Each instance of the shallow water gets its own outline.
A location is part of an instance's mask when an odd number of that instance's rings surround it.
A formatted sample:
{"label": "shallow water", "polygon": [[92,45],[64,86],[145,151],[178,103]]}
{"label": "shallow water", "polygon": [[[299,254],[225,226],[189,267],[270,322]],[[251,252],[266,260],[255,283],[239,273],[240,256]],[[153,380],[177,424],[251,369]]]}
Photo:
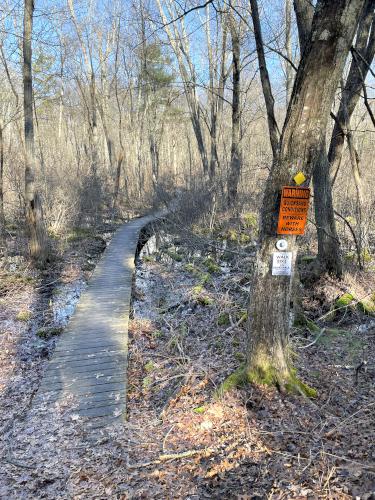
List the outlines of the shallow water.
{"label": "shallow water", "polygon": [[66,326],[75,309],[81,295],[87,286],[86,282],[82,279],[78,279],[71,283],[58,286],[54,290],[51,300],[51,307],[53,315],[53,320],[56,326]]}

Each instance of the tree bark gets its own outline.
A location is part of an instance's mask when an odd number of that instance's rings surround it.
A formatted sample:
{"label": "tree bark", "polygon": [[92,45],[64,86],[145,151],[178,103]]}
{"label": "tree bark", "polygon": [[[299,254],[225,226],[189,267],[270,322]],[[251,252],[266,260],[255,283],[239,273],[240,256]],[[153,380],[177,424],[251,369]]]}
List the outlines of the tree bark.
{"label": "tree bark", "polygon": [[257,0],[250,0],[252,21],[253,19],[254,33],[257,51],[262,88],[266,107],[270,141],[273,154],[273,157],[276,158],[278,152],[279,140],[279,132],[274,111],[274,100],[265,58],[264,48]]}
{"label": "tree bark", "polygon": [[321,163],[317,163],[314,173],[314,200],[318,242],[318,266],[320,271],[326,271],[340,278],[342,274],[342,261],[339,240],[337,236],[334,209],[332,201],[332,173],[336,177],[341,162],[346,136],[348,143],[353,175],[358,195],[359,205],[359,211],[361,212],[362,197],[361,180],[359,173],[357,159],[354,154],[353,139],[350,130],[350,120],[359,99],[363,83],[374,56],[375,48],[374,15],[374,0],[366,0],[362,12],[358,28],[355,49],[362,58],[360,62],[353,57],[340,104],[331,138],[327,160],[321,156]]}
{"label": "tree bark", "polygon": [[311,0],[294,0],[294,8],[296,16],[300,48],[301,58],[303,53],[303,52],[310,35],[313,17],[314,15],[314,8]]}
{"label": "tree bark", "polygon": [[238,185],[240,177],[241,171],[240,133],[240,120],[241,116],[240,109],[240,78],[241,74],[240,61],[240,47],[239,28],[235,26],[233,15],[231,13],[230,22],[230,28],[232,43],[232,54],[233,58],[232,67],[233,83],[232,106],[232,133],[230,170],[228,178],[228,204],[230,207],[234,205],[237,197]]}
{"label": "tree bark", "polygon": [[343,98],[340,104],[331,138],[328,156],[331,172],[334,173],[340,164],[344,146],[346,133],[349,127],[351,117],[360,98],[362,86],[374,57],[375,49],[374,0],[367,0],[364,7],[362,17],[358,29],[357,40],[355,46],[355,50],[361,57],[357,59],[353,57],[349,72],[343,92]]}
{"label": "tree bark", "polygon": [[[260,238],[251,298],[249,307],[248,338],[248,351],[246,373],[247,379],[272,383],[288,388],[288,383],[298,390],[303,388],[296,383],[290,369],[287,349],[288,339],[292,276],[272,276],[270,268],[272,256],[277,238],[276,229],[280,190],[285,185],[292,185],[294,175],[302,169],[309,183],[315,165],[320,158],[330,112],[334,97],[354,35],[364,0],[337,0],[334,4],[329,0],[319,0],[316,8],[311,33],[303,54],[297,73],[292,96],[283,128],[279,152],[272,166],[265,190],[261,214]],[[293,261],[297,258],[298,244],[294,236],[287,236],[288,251],[293,253]]]}
{"label": "tree bark", "polygon": [[4,146],[3,125],[4,124],[0,123],[0,242],[5,239],[5,227],[6,219],[5,221],[4,202]]}
{"label": "tree bark", "polygon": [[34,4],[33,0],[25,0],[24,5],[24,22],[23,45],[23,76],[24,98],[24,125],[25,147],[25,189],[26,219],[29,235],[29,249],[31,257],[41,265],[45,263],[47,256],[47,240],[43,217],[42,207],[40,198],[35,188],[35,161],[34,138],[33,105],[32,70],[32,33]]}
{"label": "tree bark", "polygon": [[[292,23],[292,0],[285,0],[285,51],[286,55],[290,61],[293,59],[292,48],[292,39],[291,35]],[[285,61],[286,88],[286,108],[288,107],[293,85],[293,69],[288,61]]]}

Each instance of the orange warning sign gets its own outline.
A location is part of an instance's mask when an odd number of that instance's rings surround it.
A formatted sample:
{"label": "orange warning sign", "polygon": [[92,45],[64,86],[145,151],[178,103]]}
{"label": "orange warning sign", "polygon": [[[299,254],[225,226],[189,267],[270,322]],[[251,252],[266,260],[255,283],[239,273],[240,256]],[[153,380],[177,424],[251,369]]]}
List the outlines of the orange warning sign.
{"label": "orange warning sign", "polygon": [[283,186],[282,193],[277,230],[277,234],[283,234],[300,235],[304,234],[305,227],[307,220],[307,216],[309,205],[310,189],[308,188],[288,186]]}

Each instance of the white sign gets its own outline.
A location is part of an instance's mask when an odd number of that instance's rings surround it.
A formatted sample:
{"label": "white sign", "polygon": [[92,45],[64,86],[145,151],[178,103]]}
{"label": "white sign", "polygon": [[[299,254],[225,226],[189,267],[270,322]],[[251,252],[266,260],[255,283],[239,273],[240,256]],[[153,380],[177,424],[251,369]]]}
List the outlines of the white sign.
{"label": "white sign", "polygon": [[277,276],[290,276],[292,269],[292,252],[273,252],[272,269],[272,275]]}

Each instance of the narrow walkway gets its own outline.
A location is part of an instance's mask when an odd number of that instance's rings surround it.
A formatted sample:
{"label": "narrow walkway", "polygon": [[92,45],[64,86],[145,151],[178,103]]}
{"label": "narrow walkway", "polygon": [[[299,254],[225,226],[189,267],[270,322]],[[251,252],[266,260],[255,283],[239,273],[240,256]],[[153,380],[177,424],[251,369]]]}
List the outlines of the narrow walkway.
{"label": "narrow walkway", "polygon": [[46,408],[71,396],[78,406],[73,412],[81,417],[90,417],[90,421],[98,427],[105,425],[125,414],[126,404],[128,337],[128,327],[135,253],[140,231],[146,224],[162,214],[132,220],[117,231],[90,279],[88,287],[82,295],[75,312],[59,340],[38,392],[33,401],[34,406]]}

